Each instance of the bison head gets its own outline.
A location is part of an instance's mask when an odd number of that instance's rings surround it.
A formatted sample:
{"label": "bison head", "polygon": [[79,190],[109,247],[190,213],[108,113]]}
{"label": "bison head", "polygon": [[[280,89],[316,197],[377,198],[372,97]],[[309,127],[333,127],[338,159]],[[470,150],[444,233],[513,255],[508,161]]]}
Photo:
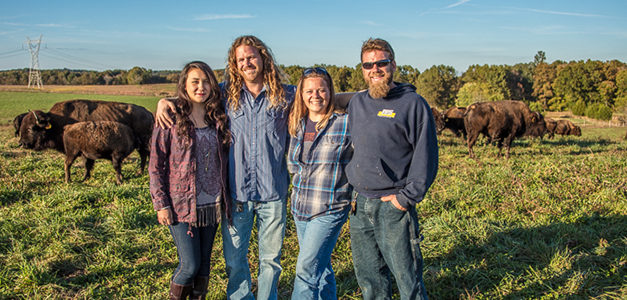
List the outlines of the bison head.
{"label": "bison head", "polygon": [[529,116],[529,122],[528,122],[526,131],[525,135],[530,136],[539,137],[543,136],[546,132],[547,131],[547,127],[543,115],[538,112],[532,112]]}
{"label": "bison head", "polygon": [[433,115],[436,127],[436,131],[438,135],[439,134],[444,130],[445,126],[445,124],[442,118],[444,118],[443,117],[442,113],[437,110],[436,108],[432,107],[432,115]]}
{"label": "bison head", "polygon": [[48,114],[38,110],[34,111],[31,111],[24,116],[20,125],[19,134],[20,138],[19,142],[22,147],[37,150],[42,150],[49,147],[47,142],[51,139],[49,131],[52,127]]}
{"label": "bison head", "polygon": [[581,128],[578,126],[574,126],[571,130],[570,134],[577,136],[581,136]]}

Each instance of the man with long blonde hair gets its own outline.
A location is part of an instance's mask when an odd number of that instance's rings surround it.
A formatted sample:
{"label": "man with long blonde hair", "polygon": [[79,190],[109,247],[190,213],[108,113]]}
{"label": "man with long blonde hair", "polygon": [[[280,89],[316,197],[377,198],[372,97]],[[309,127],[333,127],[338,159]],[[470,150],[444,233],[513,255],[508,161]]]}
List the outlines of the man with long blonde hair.
{"label": "man with long blonde hair", "polygon": [[[294,98],[295,86],[281,84],[280,71],[269,48],[257,36],[245,35],[235,39],[228,52],[225,82],[220,84],[223,94],[227,101],[226,108],[230,123],[232,142],[229,153],[229,185],[230,195],[233,199],[232,225],[225,220],[222,224],[223,248],[228,278],[227,295],[228,299],[253,299],[251,275],[247,257],[251,234],[255,223],[258,228],[259,266],[257,281],[257,299],[278,299],[278,281],[282,268],[280,264],[281,249],[285,231],[286,209],[286,201],[289,182],[285,156],[287,145],[287,121],[289,108]],[[169,105],[167,100],[161,99],[157,111],[157,121],[162,127],[170,125],[166,111]]]}

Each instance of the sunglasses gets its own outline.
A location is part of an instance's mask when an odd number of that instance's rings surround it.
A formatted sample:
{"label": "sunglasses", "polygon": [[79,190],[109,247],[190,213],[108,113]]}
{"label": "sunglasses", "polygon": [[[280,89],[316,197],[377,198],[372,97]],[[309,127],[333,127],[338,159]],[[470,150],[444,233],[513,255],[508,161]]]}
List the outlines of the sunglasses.
{"label": "sunglasses", "polygon": [[303,76],[307,76],[312,73],[325,75],[329,76],[329,75],[326,69],[321,67],[315,67],[313,68],[308,68],[303,71]]}
{"label": "sunglasses", "polygon": [[383,59],[385,60],[381,60],[373,62],[366,62],[362,63],[362,68],[368,70],[373,68],[375,64],[378,68],[383,68],[387,66],[388,64],[392,62],[392,60],[388,59]]}

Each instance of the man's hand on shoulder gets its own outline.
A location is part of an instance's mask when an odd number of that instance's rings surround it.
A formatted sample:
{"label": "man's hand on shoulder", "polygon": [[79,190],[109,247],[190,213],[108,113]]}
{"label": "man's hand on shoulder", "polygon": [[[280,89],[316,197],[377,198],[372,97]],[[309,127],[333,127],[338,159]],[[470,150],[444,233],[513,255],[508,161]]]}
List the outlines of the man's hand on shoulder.
{"label": "man's hand on shoulder", "polygon": [[170,99],[163,98],[158,101],[155,117],[157,125],[163,129],[168,129],[173,125],[173,121],[170,116],[169,112],[174,112],[175,108],[174,104]]}

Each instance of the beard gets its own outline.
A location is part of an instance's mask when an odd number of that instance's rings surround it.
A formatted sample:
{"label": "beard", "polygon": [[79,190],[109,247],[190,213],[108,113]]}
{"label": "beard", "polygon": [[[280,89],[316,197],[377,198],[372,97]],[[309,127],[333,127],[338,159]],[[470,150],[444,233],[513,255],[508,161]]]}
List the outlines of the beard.
{"label": "beard", "polygon": [[372,80],[368,80],[368,83],[369,87],[368,92],[371,97],[375,99],[382,98],[388,95],[388,94],[390,90],[390,83],[392,82],[392,78],[391,74],[385,74],[384,76],[384,80],[378,81],[380,82],[373,83]]}

